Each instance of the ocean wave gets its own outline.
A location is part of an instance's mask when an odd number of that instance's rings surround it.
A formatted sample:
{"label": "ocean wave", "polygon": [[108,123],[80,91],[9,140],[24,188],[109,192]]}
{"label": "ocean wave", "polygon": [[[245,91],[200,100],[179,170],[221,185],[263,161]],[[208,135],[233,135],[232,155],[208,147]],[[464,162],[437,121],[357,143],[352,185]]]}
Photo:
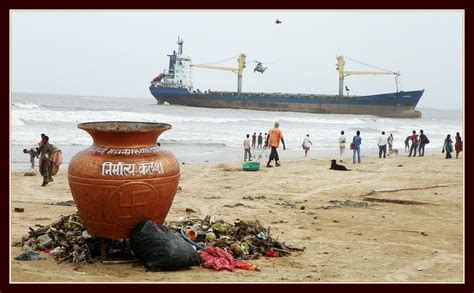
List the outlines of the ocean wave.
{"label": "ocean wave", "polygon": [[13,102],[12,104],[13,108],[26,109],[36,109],[42,107],[34,103],[24,102]]}
{"label": "ocean wave", "polygon": [[177,123],[213,123],[217,124],[226,123],[267,123],[270,127],[277,119],[281,124],[290,123],[304,123],[322,125],[361,125],[365,123],[362,119],[357,118],[345,119],[329,119],[313,117],[282,117],[278,119],[263,117],[245,117],[239,118],[235,117],[226,117],[182,116],[148,112],[144,113],[121,111],[57,111],[49,109],[43,109],[36,105],[32,104],[21,108],[13,109],[12,114],[13,118],[37,123],[42,122],[80,123],[94,121],[133,121],[154,122]]}

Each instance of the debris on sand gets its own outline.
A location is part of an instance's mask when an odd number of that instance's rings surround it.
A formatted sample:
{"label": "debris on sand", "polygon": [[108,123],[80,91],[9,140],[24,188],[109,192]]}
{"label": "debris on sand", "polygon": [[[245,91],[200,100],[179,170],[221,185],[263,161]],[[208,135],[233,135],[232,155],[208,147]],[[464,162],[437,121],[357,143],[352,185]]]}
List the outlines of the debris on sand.
{"label": "debris on sand", "polygon": [[332,205],[321,207],[319,208],[326,209],[330,209],[342,207],[348,207],[359,208],[363,208],[368,206],[368,203],[366,202],[355,202],[351,200],[347,200],[343,201],[339,200],[332,200],[328,202]]}
{"label": "debris on sand", "polygon": [[[121,261],[135,259],[128,240],[110,240],[96,237],[88,234],[77,212],[63,216],[49,225],[36,225],[36,229],[30,227],[28,235],[23,236],[21,242],[16,243],[15,246],[20,246],[26,251],[41,251],[51,254],[58,263],[67,262],[77,264],[91,263],[102,260],[115,263],[110,259],[101,259],[105,242],[108,257],[120,256]],[[216,220],[211,216],[207,216],[203,219],[182,217],[177,221],[165,222],[163,225],[179,233],[183,230],[191,228],[197,233],[196,244],[204,248],[213,247],[219,247],[229,252],[234,258],[243,260],[256,259],[262,256],[288,256],[293,251],[304,251],[305,247],[301,248],[279,241],[271,236],[269,227],[264,227],[258,220],[252,221],[247,221],[236,219],[233,224],[227,223],[222,220]]]}

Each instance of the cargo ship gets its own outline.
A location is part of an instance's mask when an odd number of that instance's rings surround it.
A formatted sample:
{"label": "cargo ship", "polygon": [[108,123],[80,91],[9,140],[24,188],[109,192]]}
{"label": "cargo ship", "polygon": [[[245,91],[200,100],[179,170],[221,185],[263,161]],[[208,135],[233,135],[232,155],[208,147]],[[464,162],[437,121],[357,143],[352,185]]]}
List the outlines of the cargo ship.
{"label": "cargo ship", "polygon": [[[344,69],[345,63],[344,56],[337,56],[337,68],[339,75],[339,90],[337,95],[245,92],[242,91],[242,79],[243,71],[246,66],[246,55],[240,54],[237,60],[238,66],[234,68],[197,64],[192,64],[190,57],[183,55],[183,40],[178,38],[178,50],[169,55],[169,67],[153,79],[149,88],[151,93],[156,99],[158,104],[165,104],[212,108],[228,108],[273,111],[307,112],[312,113],[369,115],[388,117],[419,118],[423,114],[415,109],[425,90],[402,91],[399,82],[400,73],[385,70],[377,72],[363,71],[348,71]],[[344,78],[351,75],[394,75],[396,87],[396,92],[361,96],[348,95],[348,88],[344,86]],[[208,90],[204,92],[193,88],[192,81],[192,68],[205,68],[232,72],[237,74],[237,92]],[[254,71],[264,72],[266,68],[262,67],[262,63],[258,62]]]}

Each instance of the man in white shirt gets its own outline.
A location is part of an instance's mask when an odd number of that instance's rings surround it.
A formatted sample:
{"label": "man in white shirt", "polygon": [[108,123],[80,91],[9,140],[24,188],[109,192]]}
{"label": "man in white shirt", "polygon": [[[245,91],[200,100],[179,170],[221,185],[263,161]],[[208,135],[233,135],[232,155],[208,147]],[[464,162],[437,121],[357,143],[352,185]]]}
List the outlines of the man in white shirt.
{"label": "man in white shirt", "polygon": [[343,160],[343,155],[345,148],[346,141],[346,137],[344,135],[344,131],[341,131],[341,136],[339,137],[339,141],[340,157],[340,162],[344,161]]}
{"label": "man in white shirt", "polygon": [[243,143],[244,149],[244,162],[248,161],[247,160],[247,154],[250,162],[251,160],[250,143],[250,138],[249,140],[250,135],[248,134],[247,133],[246,138]]}
{"label": "man in white shirt", "polygon": [[381,158],[383,152],[383,157],[386,158],[387,142],[387,138],[384,131],[382,131],[382,135],[380,136],[377,144],[379,147],[379,158]]}

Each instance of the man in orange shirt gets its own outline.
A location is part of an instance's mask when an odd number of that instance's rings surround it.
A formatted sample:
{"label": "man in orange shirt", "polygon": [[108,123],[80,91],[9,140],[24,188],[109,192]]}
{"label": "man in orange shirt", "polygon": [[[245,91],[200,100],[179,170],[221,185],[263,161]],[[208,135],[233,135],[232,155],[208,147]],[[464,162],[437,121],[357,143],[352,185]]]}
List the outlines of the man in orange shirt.
{"label": "man in orange shirt", "polygon": [[280,166],[278,153],[277,150],[279,146],[280,139],[283,145],[283,150],[286,150],[285,143],[283,139],[283,134],[279,128],[279,122],[275,122],[274,126],[275,127],[269,130],[267,139],[266,144],[270,146],[271,147],[271,151],[268,163],[267,162],[267,167],[273,167],[270,163],[274,158],[276,163],[275,166]]}

